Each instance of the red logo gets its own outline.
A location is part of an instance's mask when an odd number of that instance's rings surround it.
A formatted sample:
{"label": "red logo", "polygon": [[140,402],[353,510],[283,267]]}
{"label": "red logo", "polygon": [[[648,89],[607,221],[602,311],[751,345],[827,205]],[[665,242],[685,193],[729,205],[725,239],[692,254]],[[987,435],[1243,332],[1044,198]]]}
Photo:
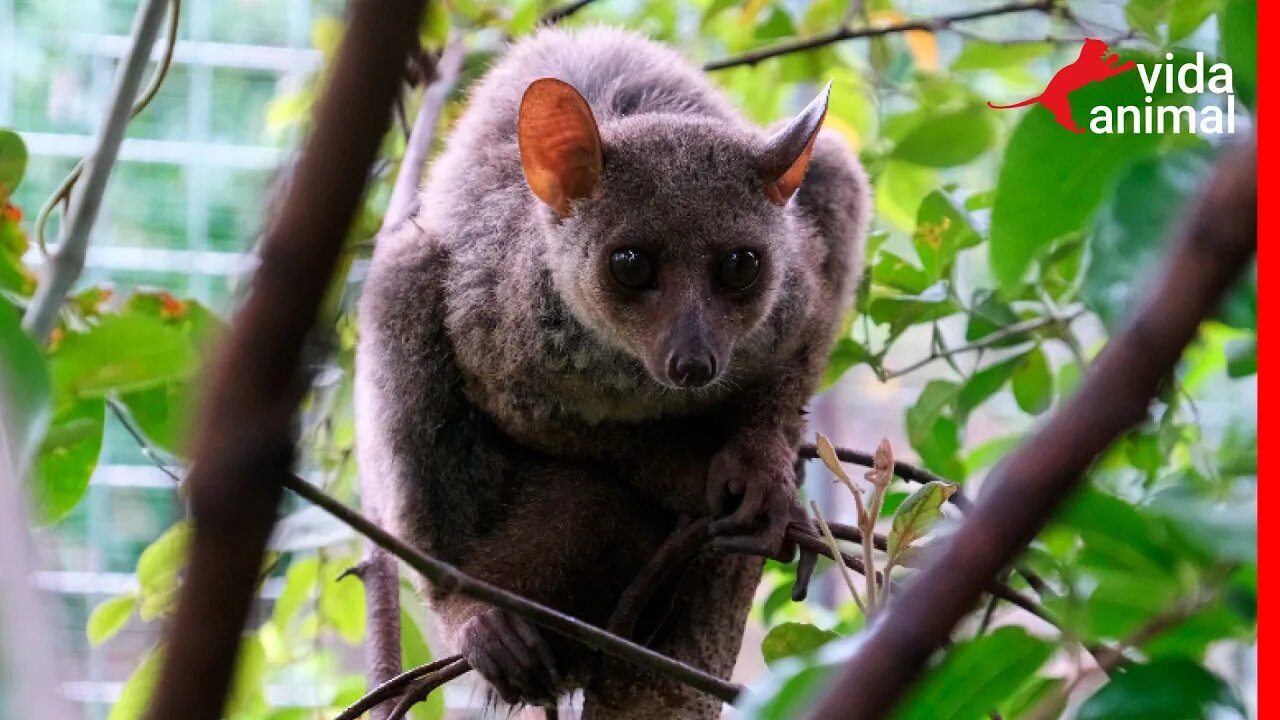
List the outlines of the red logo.
{"label": "red logo", "polygon": [[1134,68],[1136,64],[1132,61],[1117,65],[1121,61],[1115,53],[1108,55],[1109,47],[1104,41],[1087,38],[1077,59],[1057,72],[1040,95],[1018,103],[1000,106],[987,102],[988,106],[995,109],[1005,109],[1016,108],[1038,103],[1050,111],[1058,123],[1072,132],[1085,133],[1084,129],[1076,125],[1072,117],[1069,94],[1088,84],[1104,80]]}

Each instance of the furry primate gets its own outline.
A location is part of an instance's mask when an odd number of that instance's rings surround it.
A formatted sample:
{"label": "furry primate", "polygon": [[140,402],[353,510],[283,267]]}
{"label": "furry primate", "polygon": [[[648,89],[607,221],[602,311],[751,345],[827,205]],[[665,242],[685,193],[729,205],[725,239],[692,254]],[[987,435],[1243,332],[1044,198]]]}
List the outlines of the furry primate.
{"label": "furry primate", "polygon": [[[422,193],[417,215],[378,242],[361,305],[357,400],[360,470],[395,500],[386,513],[391,530],[473,575],[602,626],[622,593],[681,516],[711,516],[714,544],[698,556],[639,632],[657,650],[726,678],[732,670],[764,556],[783,554],[784,528],[797,511],[794,464],[804,425],[803,407],[816,386],[856,281],[869,204],[865,176],[854,156],[836,137],[818,131],[826,110],[827,90],[790,122],[769,133],[745,121],[710,82],[676,53],[631,33],[601,28],[573,32],[547,28],[514,45],[477,85]],[[721,703],[686,687],[599,656],[487,605],[422,586],[441,618],[446,637],[506,702],[546,705],[573,688],[585,688],[585,718],[718,718]]]}

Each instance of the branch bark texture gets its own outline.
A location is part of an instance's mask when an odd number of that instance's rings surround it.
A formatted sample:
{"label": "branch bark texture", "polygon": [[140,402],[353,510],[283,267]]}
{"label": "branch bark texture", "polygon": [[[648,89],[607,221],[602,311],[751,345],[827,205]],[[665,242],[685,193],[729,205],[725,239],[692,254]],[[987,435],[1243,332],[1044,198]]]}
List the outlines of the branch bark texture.
{"label": "branch bark texture", "polygon": [[388,124],[401,70],[412,47],[424,3],[420,0],[358,0],[328,87],[317,111],[314,133],[307,142],[281,210],[264,239],[253,290],[212,364],[196,427],[192,469],[187,481],[195,532],[177,611],[168,631],[165,663],[148,717],[157,719],[212,720],[221,717],[244,622],[255,590],[266,542],[276,517],[283,482],[290,474],[294,456],[295,415],[305,384],[300,358],[366,185],[368,173]]}
{"label": "branch bark texture", "polygon": [[1257,158],[1254,140],[1222,161],[1184,224],[1167,265],[1139,311],[1096,360],[1081,388],[1041,429],[992,472],[981,499],[948,544],[903,591],[823,697],[810,717],[819,719],[864,720],[886,717],[957,623],[970,611],[991,582],[1034,538],[1062,502],[1079,485],[1088,466],[1125,431],[1142,420],[1161,383],[1169,376],[1203,319],[1214,311],[1225,292],[1254,256],[1257,242]]}

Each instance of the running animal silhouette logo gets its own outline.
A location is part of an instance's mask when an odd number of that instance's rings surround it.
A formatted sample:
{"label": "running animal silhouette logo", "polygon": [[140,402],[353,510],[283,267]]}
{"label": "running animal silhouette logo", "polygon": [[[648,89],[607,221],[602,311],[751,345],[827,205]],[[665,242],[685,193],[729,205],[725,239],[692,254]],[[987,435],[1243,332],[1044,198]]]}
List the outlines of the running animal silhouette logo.
{"label": "running animal silhouette logo", "polygon": [[1076,133],[1086,133],[1085,129],[1078,126],[1073,120],[1069,94],[1088,84],[1104,80],[1136,67],[1132,60],[1119,65],[1121,59],[1114,53],[1108,55],[1109,47],[1105,41],[1087,38],[1077,59],[1057,72],[1040,95],[1012,105],[997,105],[987,102],[988,106],[995,109],[1011,109],[1038,103],[1050,111],[1057,122],[1065,128]]}

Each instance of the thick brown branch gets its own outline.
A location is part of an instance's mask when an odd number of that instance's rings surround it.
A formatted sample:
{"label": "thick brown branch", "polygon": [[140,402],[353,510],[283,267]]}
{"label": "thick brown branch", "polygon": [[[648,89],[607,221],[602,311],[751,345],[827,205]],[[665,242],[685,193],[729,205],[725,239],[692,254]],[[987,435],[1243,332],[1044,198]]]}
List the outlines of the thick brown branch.
{"label": "thick brown branch", "polygon": [[1020,2],[1012,2],[1005,5],[888,25],[859,28],[841,27],[831,31],[805,38],[800,38],[765,47],[733,57],[708,62],[702,67],[706,71],[714,71],[745,65],[752,65],[767,59],[810,50],[851,39],[881,36],[912,31],[936,32],[950,28],[955,23],[1002,15],[1034,11],[1049,12],[1058,0],[1033,0]]}
{"label": "thick brown branch", "polygon": [[195,533],[175,618],[168,628],[165,661],[148,718],[210,720],[221,717],[242,632],[281,495],[281,478],[289,476],[293,462],[296,410],[304,387],[301,357],[363,193],[370,168],[389,122],[400,71],[414,42],[423,4],[422,0],[360,0],[354,4],[349,27],[296,172],[278,216],[264,237],[254,288],[213,361],[196,425],[192,470],[187,480]]}
{"label": "thick brown branch", "polygon": [[286,474],[282,477],[285,487],[325,510],[363,535],[387,550],[421,574],[441,592],[455,592],[513,613],[587,646],[675,680],[730,703],[742,692],[740,687],[582,621],[465,574],[455,567],[426,554],[384,531],[366,518],[312,485],[294,476]]}
{"label": "thick brown branch", "polygon": [[982,498],[947,545],[898,597],[887,616],[872,629],[859,651],[841,672],[811,717],[862,720],[886,717],[963,615],[967,614],[993,578],[1032,541],[1061,503],[1079,485],[1089,465],[1124,432],[1144,418],[1151,399],[1173,369],[1204,318],[1213,312],[1223,295],[1255,255],[1257,239],[1257,144],[1253,140],[1222,161],[1182,228],[1171,258],[1140,310],[1095,361],[1083,385],[1040,430],[994,470]]}

